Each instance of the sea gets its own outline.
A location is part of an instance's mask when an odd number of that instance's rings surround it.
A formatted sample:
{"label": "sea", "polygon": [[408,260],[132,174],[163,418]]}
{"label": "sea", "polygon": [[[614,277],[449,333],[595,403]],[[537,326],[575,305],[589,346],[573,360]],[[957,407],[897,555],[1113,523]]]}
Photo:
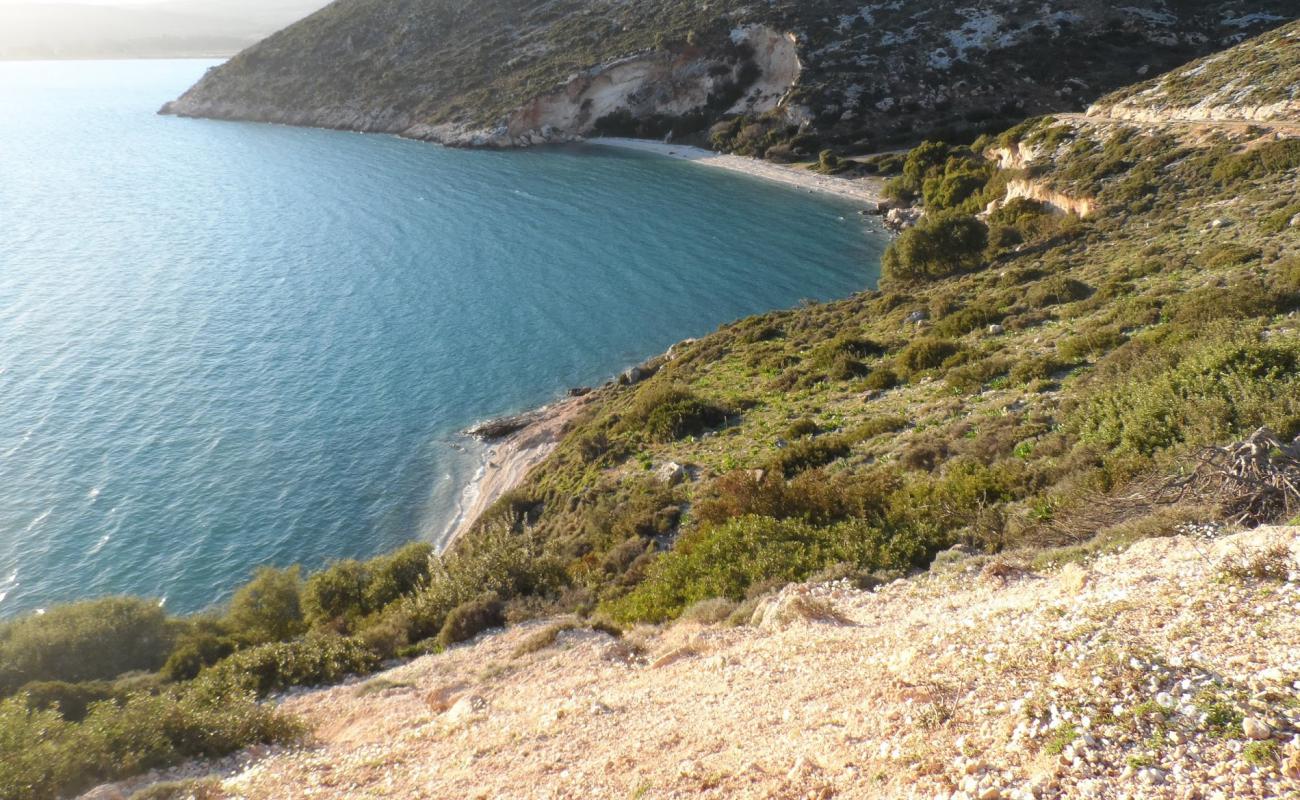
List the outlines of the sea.
{"label": "sea", "polygon": [[321,566],[334,559],[371,556],[415,539],[440,542],[484,460],[481,447],[460,432],[477,421],[545,404],[575,386],[597,384],[677,342],[746,315],[849,295],[875,285],[886,235],[852,203],[652,154],[583,145],[511,151],[454,150],[390,136],[158,116],[155,112],[217,61],[0,62],[0,618],[68,601],[117,593],[157,597],[171,612],[194,612],[221,602],[259,565]]}

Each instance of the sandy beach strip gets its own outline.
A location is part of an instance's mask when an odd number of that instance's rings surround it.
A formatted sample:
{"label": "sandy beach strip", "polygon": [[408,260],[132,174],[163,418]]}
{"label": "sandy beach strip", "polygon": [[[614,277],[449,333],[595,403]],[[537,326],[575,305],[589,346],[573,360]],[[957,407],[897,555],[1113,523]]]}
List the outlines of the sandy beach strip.
{"label": "sandy beach strip", "polygon": [[450,527],[442,543],[443,549],[449,548],[457,538],[473,527],[483,513],[508,492],[520,484],[532,469],[546,458],[557,446],[570,422],[585,408],[593,395],[566,398],[522,415],[528,422],[514,432],[486,442],[485,462],[480,473],[467,489],[460,514]]}
{"label": "sandy beach strip", "polygon": [[834,195],[873,206],[883,200],[883,181],[873,178],[849,179],[823,175],[798,167],[782,165],[747,157],[717,153],[693,146],[672,144],[653,140],[605,137],[594,137],[586,140],[587,144],[615,147],[653,153],[668,157],[745,174],[813,192]]}

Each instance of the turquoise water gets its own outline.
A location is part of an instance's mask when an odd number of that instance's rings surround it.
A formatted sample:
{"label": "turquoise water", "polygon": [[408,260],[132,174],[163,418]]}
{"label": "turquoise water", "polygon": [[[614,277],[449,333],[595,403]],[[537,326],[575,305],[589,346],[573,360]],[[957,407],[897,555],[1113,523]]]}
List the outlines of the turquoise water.
{"label": "turquoise water", "polygon": [[550,401],[571,386],[600,382],[623,367],[737,317],[814,298],[843,296],[874,283],[883,237],[844,203],[673,160],[601,148],[496,153],[457,151],[382,136],[160,117],[152,112],[195,80],[211,62],[0,63],[0,537],[0,616],[79,597],[125,592],[166,597],[167,608],[188,612],[220,600],[258,564],[321,564],[335,557],[372,555],[415,537],[437,540],[480,462],[478,449],[456,433],[474,421]]}

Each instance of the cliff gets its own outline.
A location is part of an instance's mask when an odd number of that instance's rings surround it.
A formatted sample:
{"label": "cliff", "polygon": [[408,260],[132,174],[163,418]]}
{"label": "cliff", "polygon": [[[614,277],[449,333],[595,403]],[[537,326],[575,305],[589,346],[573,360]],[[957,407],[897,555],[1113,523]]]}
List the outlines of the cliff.
{"label": "cliff", "polygon": [[1120,8],[1091,0],[1069,0],[1046,7],[1022,0],[864,5],[841,0],[752,4],[729,0],[703,5],[672,0],[504,0],[488,4],[456,0],[341,0],[236,56],[166,108],[167,113],[386,132],[452,144],[506,146],[565,140],[595,132],[652,137],[706,135],[720,120],[733,123],[712,131],[715,146],[747,155],[800,156],[824,145],[863,149],[888,141],[963,130],[995,128],[1047,110],[1076,110],[1110,90],[1240,40],[1285,18],[1290,5],[1279,0],[1237,0],[1227,3],[1142,1]]}

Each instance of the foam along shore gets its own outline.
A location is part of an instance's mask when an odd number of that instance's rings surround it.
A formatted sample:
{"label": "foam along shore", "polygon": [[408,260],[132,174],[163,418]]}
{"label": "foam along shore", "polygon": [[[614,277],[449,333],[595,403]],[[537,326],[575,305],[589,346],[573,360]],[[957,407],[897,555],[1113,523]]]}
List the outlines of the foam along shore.
{"label": "foam along shore", "polygon": [[460,513],[450,526],[440,545],[445,549],[475,524],[485,511],[509,491],[522,483],[530,470],[546,458],[557,446],[569,424],[590,401],[591,395],[567,398],[517,416],[479,425],[468,433],[484,440],[487,447],[482,467],[474,480],[466,489],[462,500]]}
{"label": "foam along shore", "polygon": [[782,165],[747,157],[717,153],[694,146],[673,144],[654,140],[606,137],[594,137],[585,140],[587,144],[615,147],[654,153],[668,157],[745,174],[813,192],[829,194],[874,206],[883,200],[882,181],[871,178],[851,179],[822,175],[800,167]]}

